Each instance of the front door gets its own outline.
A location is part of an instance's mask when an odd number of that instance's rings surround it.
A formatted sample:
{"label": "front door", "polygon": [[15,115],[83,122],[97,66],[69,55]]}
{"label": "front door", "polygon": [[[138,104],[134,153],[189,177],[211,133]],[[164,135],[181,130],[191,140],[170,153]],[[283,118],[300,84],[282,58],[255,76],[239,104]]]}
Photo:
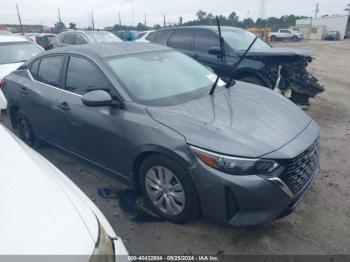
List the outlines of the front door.
{"label": "front door", "polygon": [[91,61],[83,57],[71,56],[67,62],[65,86],[66,91],[65,94],[58,98],[57,102],[60,109],[60,123],[62,123],[60,132],[62,135],[62,146],[86,158],[117,172],[121,172],[123,168],[123,162],[122,143],[123,139],[122,124],[123,110],[113,107],[101,106],[103,107],[88,107],[83,104],[82,97],[85,93],[95,89],[103,89],[113,93],[113,87],[100,69]]}

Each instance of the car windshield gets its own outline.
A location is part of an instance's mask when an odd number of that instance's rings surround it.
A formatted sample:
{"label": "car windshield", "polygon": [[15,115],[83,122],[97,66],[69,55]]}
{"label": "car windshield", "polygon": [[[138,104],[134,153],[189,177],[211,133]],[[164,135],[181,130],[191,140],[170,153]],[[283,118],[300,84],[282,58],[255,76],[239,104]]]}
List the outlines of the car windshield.
{"label": "car windshield", "polygon": [[122,40],[113,34],[109,32],[103,31],[85,31],[85,34],[88,36],[92,43],[109,43],[118,42],[122,42]]}
{"label": "car windshield", "polygon": [[0,46],[0,64],[5,64],[21,62],[27,61],[30,58],[38,54],[38,53],[42,52],[42,50],[34,44],[30,42],[16,42],[12,43],[1,43]]}
{"label": "car windshield", "polygon": [[215,80],[216,75],[211,72],[211,71],[194,60],[185,55],[175,51],[162,51],[160,52],[153,52],[136,54],[108,59],[108,63],[111,68],[125,89],[133,99],[143,104],[160,105],[165,105],[181,103],[209,93],[210,88]]}
{"label": "car windshield", "polygon": [[[232,49],[239,51],[245,51],[249,46],[252,42],[256,36],[253,34],[247,31],[243,30],[222,30],[222,35],[225,40]],[[251,49],[251,51],[265,51],[271,49],[271,46],[261,39],[259,37],[254,44]]]}

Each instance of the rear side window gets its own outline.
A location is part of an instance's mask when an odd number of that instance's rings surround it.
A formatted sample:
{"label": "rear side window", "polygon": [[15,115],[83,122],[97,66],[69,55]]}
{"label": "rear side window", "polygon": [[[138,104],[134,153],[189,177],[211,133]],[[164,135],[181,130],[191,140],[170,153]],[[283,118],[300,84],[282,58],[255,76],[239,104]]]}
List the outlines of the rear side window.
{"label": "rear side window", "polygon": [[197,32],[196,30],[195,41],[195,50],[201,52],[208,53],[208,50],[212,47],[216,46],[220,46],[219,39],[219,38],[215,36],[215,34],[207,30],[198,30]]}
{"label": "rear side window", "polygon": [[68,44],[74,45],[75,43],[75,34],[66,34],[63,39],[63,43]]}
{"label": "rear side window", "polygon": [[52,56],[43,58],[42,57],[36,79],[37,80],[44,83],[57,87],[59,87],[60,81],[60,76],[61,70],[64,60],[64,56]]}
{"label": "rear side window", "polygon": [[35,79],[37,79],[37,75],[39,67],[40,61],[41,60],[36,60],[31,66],[30,71],[32,75]]}
{"label": "rear side window", "polygon": [[66,82],[66,89],[77,94],[83,95],[83,94],[94,89],[107,89],[107,90],[111,89],[111,85],[105,76],[99,68],[94,64],[85,59],[76,57],[70,57],[67,71]]}
{"label": "rear side window", "polygon": [[193,41],[193,36],[194,34],[192,30],[177,30],[171,37],[168,42],[169,46],[179,49],[192,49]]}

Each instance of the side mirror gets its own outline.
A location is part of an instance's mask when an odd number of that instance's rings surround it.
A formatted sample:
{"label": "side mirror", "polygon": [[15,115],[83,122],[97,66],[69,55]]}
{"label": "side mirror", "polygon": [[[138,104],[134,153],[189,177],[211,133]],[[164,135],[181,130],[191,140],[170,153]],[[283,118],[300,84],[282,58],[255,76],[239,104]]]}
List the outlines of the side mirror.
{"label": "side mirror", "polygon": [[224,54],[223,52],[222,52],[220,47],[215,47],[217,46],[209,48],[208,53],[212,55],[216,55],[219,59],[220,58],[225,55]]}
{"label": "side mirror", "polygon": [[84,94],[81,99],[82,99],[83,104],[89,107],[112,106],[110,105],[113,105],[113,100],[110,94],[107,92],[103,90],[94,90]]}

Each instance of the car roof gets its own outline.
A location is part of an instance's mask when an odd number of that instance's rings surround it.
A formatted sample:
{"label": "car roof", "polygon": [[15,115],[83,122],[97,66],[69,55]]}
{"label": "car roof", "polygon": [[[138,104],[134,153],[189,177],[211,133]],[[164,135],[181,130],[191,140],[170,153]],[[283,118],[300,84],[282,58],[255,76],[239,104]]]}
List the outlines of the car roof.
{"label": "car roof", "polygon": [[28,42],[30,41],[25,38],[20,36],[4,35],[0,35],[0,43],[7,43],[12,42],[10,43],[17,42]]}
{"label": "car roof", "polygon": [[[158,31],[167,30],[171,30],[188,29],[205,29],[210,30],[215,32],[219,31],[218,30],[217,26],[176,26],[178,27],[173,27],[165,28],[157,30]],[[245,30],[240,28],[235,27],[225,26],[221,26],[221,30],[227,30],[238,31]]]}
{"label": "car roof", "polygon": [[94,55],[103,58],[125,55],[150,52],[159,51],[171,50],[172,49],[165,46],[154,44],[149,43],[131,42],[121,42],[119,43],[112,43],[90,44],[78,45],[70,46],[66,46],[52,49],[44,53],[47,54],[53,54],[68,53],[84,55]]}

